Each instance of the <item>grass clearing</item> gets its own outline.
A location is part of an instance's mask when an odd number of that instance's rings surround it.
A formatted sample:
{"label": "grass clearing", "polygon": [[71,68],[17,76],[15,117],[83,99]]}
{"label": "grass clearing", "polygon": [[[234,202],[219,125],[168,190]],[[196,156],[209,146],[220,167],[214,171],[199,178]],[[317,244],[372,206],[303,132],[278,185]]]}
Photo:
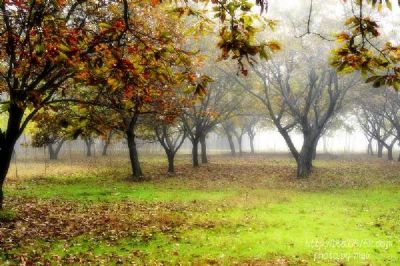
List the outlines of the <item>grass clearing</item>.
{"label": "grass clearing", "polygon": [[187,264],[254,265],[307,265],[399,265],[400,259],[400,165],[370,158],[351,158],[345,161],[323,158],[316,162],[316,169],[312,177],[302,180],[293,180],[294,163],[284,156],[259,156],[233,159],[223,156],[211,156],[211,164],[197,169],[192,169],[185,156],[178,157],[177,175],[172,177],[164,174],[165,162],[159,157],[146,158],[144,167],[149,179],[142,183],[131,183],[127,177],[129,170],[126,159],[116,158],[114,164],[108,164],[107,158],[96,158],[97,162],[89,169],[83,166],[88,161],[80,160],[74,163],[62,161],[48,165],[44,176],[41,166],[29,161],[30,173],[21,171],[18,177],[10,175],[6,188],[6,208],[16,215],[0,222],[0,263],[18,264],[22,261],[58,264],[73,263],[115,264],[120,262],[124,264],[150,264],[163,263],[168,265],[179,263]]}

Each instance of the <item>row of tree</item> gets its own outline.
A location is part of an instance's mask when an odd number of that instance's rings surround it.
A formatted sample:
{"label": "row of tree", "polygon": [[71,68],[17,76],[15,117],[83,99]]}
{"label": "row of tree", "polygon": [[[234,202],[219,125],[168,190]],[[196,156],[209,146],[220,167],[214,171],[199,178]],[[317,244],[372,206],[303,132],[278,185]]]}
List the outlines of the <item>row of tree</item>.
{"label": "row of tree", "polygon": [[[367,151],[369,155],[374,155],[372,141],[376,142],[378,147],[377,152],[377,157],[382,157],[384,148],[387,152],[387,160],[393,160],[393,150],[395,145],[400,143],[400,97],[398,93],[390,89],[383,89],[371,88],[366,92],[368,97],[359,98],[356,110],[359,123],[368,141],[368,146]],[[400,155],[398,159],[400,162]]]}
{"label": "row of tree", "polygon": [[[185,1],[174,3],[167,1],[92,1],[72,0],[31,1],[9,0],[0,2],[0,113],[5,122],[0,131],[0,209],[3,204],[3,188],[15,144],[32,119],[50,121],[49,112],[54,112],[54,119],[73,137],[81,136],[89,142],[92,131],[102,134],[112,129],[127,138],[134,180],[141,181],[143,176],[136,146],[137,132],[147,131],[149,123],[172,158],[181,140],[172,141],[164,134],[175,128],[184,128],[184,135],[193,143],[193,165],[198,166],[197,146],[202,148],[202,160],[206,161],[205,136],[218,125],[229,118],[242,101],[241,93],[231,93],[228,89],[233,84],[259,101],[261,113],[271,120],[285,140],[298,165],[297,176],[301,177],[309,175],[318,140],[341,108],[346,91],[354,85],[354,78],[338,77],[334,70],[327,67],[328,61],[319,61],[320,57],[306,56],[297,48],[295,53],[288,50],[284,55],[266,63],[274,51],[280,50],[280,44],[263,36],[263,41],[258,41],[259,33],[265,29],[275,27],[276,23],[258,15],[252,10],[253,4],[261,8],[261,13],[267,9],[269,1],[218,0],[214,1]],[[400,72],[398,66],[400,58],[398,47],[388,42],[383,46],[374,45],[379,36],[379,27],[374,20],[364,15],[365,8],[374,9],[376,1],[351,1],[353,13],[345,25],[350,29],[336,37],[343,44],[335,51],[331,63],[341,72],[360,71],[376,86],[387,85],[398,88]],[[220,68],[224,76],[205,75],[200,69],[202,59],[197,50],[189,49],[188,40],[207,30],[211,31],[218,29],[217,45],[221,53],[220,60],[234,59],[236,67],[224,65]],[[289,133],[295,129],[303,134],[304,142],[301,149],[297,151]],[[312,0],[306,35],[311,34]],[[219,110],[212,110],[206,106],[218,102]],[[208,93],[206,88],[212,77],[214,81]],[[246,79],[237,75],[236,66]],[[386,1],[387,8],[391,8],[391,1]],[[199,8],[198,2],[206,4]],[[215,19],[210,19],[210,12]]]}

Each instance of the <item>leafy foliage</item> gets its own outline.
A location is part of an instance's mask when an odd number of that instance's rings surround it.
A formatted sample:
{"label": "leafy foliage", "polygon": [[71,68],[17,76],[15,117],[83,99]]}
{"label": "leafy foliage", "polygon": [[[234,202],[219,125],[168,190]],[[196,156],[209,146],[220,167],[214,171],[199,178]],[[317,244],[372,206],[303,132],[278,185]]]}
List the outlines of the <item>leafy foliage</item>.
{"label": "leafy foliage", "polygon": [[[380,35],[380,27],[376,21],[371,17],[363,15],[365,11],[363,10],[367,8],[366,4],[370,4],[374,9],[378,5],[378,10],[382,10],[383,1],[371,0],[366,1],[362,0],[357,2],[360,13],[346,20],[347,31],[341,33],[337,35],[337,41],[342,45],[332,51],[333,55],[331,61],[332,65],[340,72],[360,71],[366,78],[366,82],[371,82],[374,87],[389,86],[397,90],[400,90],[400,47],[389,41],[382,45],[377,45]],[[385,1],[387,8],[392,9],[391,1]]]}

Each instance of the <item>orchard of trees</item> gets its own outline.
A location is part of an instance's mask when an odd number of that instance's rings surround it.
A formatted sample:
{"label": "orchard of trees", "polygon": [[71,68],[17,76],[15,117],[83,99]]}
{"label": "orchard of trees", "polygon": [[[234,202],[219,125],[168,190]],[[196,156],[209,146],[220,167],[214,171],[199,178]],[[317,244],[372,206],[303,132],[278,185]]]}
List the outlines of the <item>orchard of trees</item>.
{"label": "orchard of trees", "polygon": [[[400,47],[399,28],[400,2],[392,0],[282,0],[140,0],[2,0],[0,4],[0,263],[17,256],[22,265],[34,265],[24,257],[29,253],[11,251],[25,246],[24,237],[50,234],[68,242],[73,238],[59,232],[65,229],[88,228],[121,233],[118,237],[130,235],[130,231],[141,232],[140,243],[149,241],[167,232],[173,241],[180,241],[189,235],[179,236],[179,230],[212,229],[222,225],[229,229],[229,220],[237,216],[243,223],[231,229],[236,233],[263,215],[251,214],[261,201],[265,206],[280,201],[284,204],[292,200],[289,190],[314,192],[324,187],[323,193],[348,186],[360,187],[376,183],[363,176],[369,169],[383,171],[380,165],[374,168],[359,158],[387,163],[383,166],[394,170],[400,164]],[[30,218],[20,220],[21,234],[13,232],[14,225],[2,224],[4,206],[25,202],[17,211],[28,217],[53,215],[52,209],[38,201],[27,203],[24,193],[44,181],[35,175],[29,179],[21,181],[15,168],[15,178],[11,178],[12,165],[18,162],[18,147],[24,145],[45,151],[45,176],[47,164],[62,165],[61,152],[71,143],[81,145],[90,173],[96,153],[111,159],[110,150],[115,143],[126,147],[124,155],[130,165],[117,166],[129,174],[129,180],[143,197],[130,206],[130,193],[114,207],[120,212],[136,210],[141,224],[132,226],[131,216],[121,213],[117,215],[105,207],[92,209],[67,203],[57,209],[63,212],[82,210],[98,212],[91,217],[81,214],[69,224],[57,225],[55,230],[39,229],[58,219],[57,215],[42,223],[36,222],[26,225]],[[321,162],[319,158],[337,158],[327,150],[327,139],[345,131],[347,135],[354,132],[364,135],[365,153],[354,155],[360,161]],[[185,204],[158,203],[157,199],[166,195],[154,188],[164,184],[153,177],[159,168],[155,156],[141,153],[142,142],[156,145],[165,160],[162,177],[166,181],[164,189],[175,190],[163,200],[186,200]],[[281,139],[290,161],[262,161],[271,154],[260,154],[256,140],[272,142],[271,131]],[[376,221],[361,221],[358,225],[373,225],[387,235],[390,230],[398,232],[398,206],[392,206],[389,214],[381,214]],[[98,178],[93,186],[107,179],[101,189],[123,190],[115,177],[120,169],[92,174]],[[215,136],[223,139],[227,148],[221,163],[214,163],[210,139]],[[47,183],[47,191],[37,197],[51,197],[53,191],[81,181],[77,178],[59,180]],[[76,197],[87,196],[89,205],[98,198],[83,190],[91,185],[85,183],[72,188]],[[357,217],[347,209],[355,198],[349,197],[337,217]],[[198,209],[197,195],[201,199],[202,191],[188,192],[200,188],[208,191],[206,207]],[[228,208],[233,206],[245,209],[245,218],[235,212],[229,217]],[[309,204],[299,199],[299,214],[308,214]],[[298,239],[284,239],[285,247],[299,247]],[[218,211],[202,222],[192,219],[213,211],[214,206]],[[397,173],[389,173],[389,187],[399,181]],[[286,222],[269,220],[264,226],[269,228]],[[260,190],[267,187],[269,198],[261,199]],[[332,210],[313,209],[321,217]],[[84,263],[70,258],[59,263]],[[108,191],[103,193],[117,199],[119,194]],[[176,190],[184,182],[191,183],[181,191]],[[33,223],[40,228],[33,233],[29,230]],[[378,204],[366,212],[384,208]],[[141,252],[133,251],[133,255],[143,259]],[[346,173],[354,174],[357,178],[347,179]],[[231,193],[227,199],[217,193]],[[19,181],[28,183],[18,190]],[[195,238],[200,242],[203,236],[200,232]],[[100,151],[96,151],[97,143],[102,143]],[[182,157],[189,162],[182,167]],[[222,217],[218,224],[210,221]],[[227,183],[233,186],[223,191]],[[267,254],[279,254],[268,249]],[[249,180],[241,179],[244,172]],[[207,258],[207,265],[215,263]],[[174,257],[179,252],[170,250]],[[142,203],[151,198],[151,204]],[[82,235],[74,231],[73,237]],[[282,189],[278,196],[275,189]],[[187,214],[194,211],[203,213]]]}
{"label": "orchard of trees", "polygon": [[[348,114],[356,116],[368,142],[368,153],[373,155],[372,141],[378,143],[378,157],[385,148],[389,160],[393,160],[393,150],[400,138],[400,102],[397,91],[400,87],[400,78],[398,36],[388,35],[385,31],[386,23],[379,24],[379,20],[394,11],[396,2],[388,1],[337,1],[331,5],[344,5],[345,13],[334,18],[320,18],[326,11],[316,11],[316,1],[311,0],[303,7],[301,19],[293,20],[293,28],[280,27],[280,22],[269,18],[270,8],[280,8],[280,1],[128,1],[24,1],[10,0],[1,2],[1,76],[0,98],[2,126],[0,133],[0,208],[3,201],[2,189],[8,172],[15,144],[28,126],[32,124],[32,146],[48,147],[50,159],[56,160],[64,141],[80,138],[85,141],[89,157],[94,138],[104,139],[104,156],[112,138],[127,139],[133,180],[142,181],[145,174],[142,170],[136,143],[138,138],[158,140],[164,150],[169,163],[168,172],[174,173],[174,157],[186,139],[192,144],[192,160],[194,168],[208,162],[206,140],[210,131],[226,135],[233,156],[242,154],[242,136],[249,135],[252,154],[256,132],[264,127],[277,128],[297,164],[297,178],[310,176],[318,142],[326,132],[342,123],[340,118]],[[303,139],[302,147],[296,147],[292,139],[292,132],[300,133]],[[322,32],[325,24],[341,30],[337,32]]]}

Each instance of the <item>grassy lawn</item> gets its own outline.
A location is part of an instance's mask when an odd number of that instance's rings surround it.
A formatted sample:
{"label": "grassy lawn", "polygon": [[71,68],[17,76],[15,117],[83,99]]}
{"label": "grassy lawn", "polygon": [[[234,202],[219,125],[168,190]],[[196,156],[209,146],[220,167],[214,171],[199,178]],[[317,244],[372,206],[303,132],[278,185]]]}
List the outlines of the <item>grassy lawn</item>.
{"label": "grassy lawn", "polygon": [[123,158],[98,158],[89,160],[84,158],[74,161],[63,160],[45,165],[28,161],[20,164],[17,175],[12,167],[6,186],[6,210],[0,214],[0,264],[38,263],[59,264],[160,264],[233,265],[400,265],[400,163],[368,158],[319,159],[312,177],[302,180],[294,180],[295,164],[284,156],[259,156],[232,159],[224,156],[211,156],[211,164],[192,170],[188,157],[178,157],[176,176],[164,175],[166,164],[161,156],[145,157],[144,169],[149,180],[142,183],[129,182],[128,162]]}

